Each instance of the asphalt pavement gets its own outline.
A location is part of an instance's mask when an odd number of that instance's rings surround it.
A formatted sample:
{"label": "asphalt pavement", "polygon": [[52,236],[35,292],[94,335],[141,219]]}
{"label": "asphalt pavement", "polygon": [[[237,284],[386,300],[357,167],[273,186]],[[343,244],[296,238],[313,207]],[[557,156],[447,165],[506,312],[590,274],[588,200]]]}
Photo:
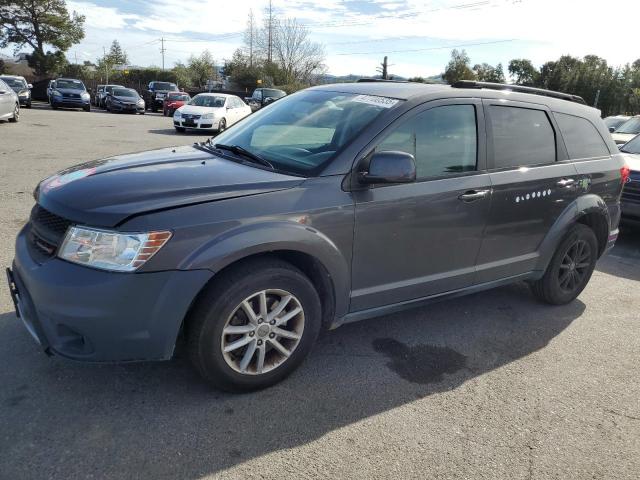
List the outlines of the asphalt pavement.
{"label": "asphalt pavement", "polygon": [[[121,365],[87,365],[44,355],[15,317],[5,282],[0,281],[0,479],[269,479],[274,478],[505,479],[638,479],[640,470],[640,231],[625,226],[614,250],[600,261],[587,290],[572,304],[554,308],[536,302],[525,285],[518,284],[382,318],[349,325],[324,333],[309,359],[288,380],[263,392],[241,395],[225,394],[204,384],[190,366],[181,347],[171,362]],[[159,115],[132,116],[93,112],[51,110],[44,104],[22,112],[20,124],[0,123],[0,266],[10,266],[14,239],[33,206],[32,192],[37,182],[55,171],[80,162],[116,154],[191,143],[207,136],[175,133],[170,120]]]}

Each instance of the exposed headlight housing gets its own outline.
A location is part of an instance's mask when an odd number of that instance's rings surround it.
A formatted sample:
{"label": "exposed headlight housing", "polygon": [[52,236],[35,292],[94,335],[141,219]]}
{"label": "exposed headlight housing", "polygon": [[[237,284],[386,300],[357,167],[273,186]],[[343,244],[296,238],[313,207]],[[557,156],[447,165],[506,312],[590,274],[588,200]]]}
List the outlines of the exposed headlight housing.
{"label": "exposed headlight housing", "polygon": [[82,227],[70,227],[58,252],[58,258],[89,267],[106,270],[122,272],[133,272],[142,266],[161,249],[172,236],[171,231],[158,231],[143,233],[126,233]]}

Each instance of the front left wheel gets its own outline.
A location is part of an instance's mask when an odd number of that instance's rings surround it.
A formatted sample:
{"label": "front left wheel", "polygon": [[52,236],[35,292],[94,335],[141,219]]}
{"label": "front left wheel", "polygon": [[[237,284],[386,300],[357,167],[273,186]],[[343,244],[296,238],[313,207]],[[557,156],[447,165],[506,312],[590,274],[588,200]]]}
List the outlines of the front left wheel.
{"label": "front left wheel", "polygon": [[230,391],[251,391],[265,388],[279,382],[295,370],[311,350],[319,332],[321,321],[321,309],[319,297],[312,283],[300,270],[285,262],[278,260],[265,259],[244,264],[225,273],[202,293],[187,323],[188,348],[191,361],[202,376],[210,383],[219,388]]}
{"label": "front left wheel", "polygon": [[13,116],[10,119],[9,117],[9,122],[16,123],[19,121],[20,115],[20,109],[18,104],[16,104],[14,110]]}

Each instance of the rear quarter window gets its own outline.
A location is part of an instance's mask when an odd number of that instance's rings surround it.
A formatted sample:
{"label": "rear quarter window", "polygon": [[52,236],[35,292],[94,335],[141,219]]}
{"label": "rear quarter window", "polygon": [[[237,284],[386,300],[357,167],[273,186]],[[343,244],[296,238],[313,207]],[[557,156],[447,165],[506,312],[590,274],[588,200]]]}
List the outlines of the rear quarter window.
{"label": "rear quarter window", "polygon": [[528,108],[490,105],[490,119],[494,153],[493,168],[512,168],[533,165],[554,163],[556,159],[556,151],[555,134],[548,117],[544,111]]}
{"label": "rear quarter window", "polygon": [[588,120],[584,118],[571,115],[554,112],[554,116],[557,122],[570,158],[577,159],[589,158],[606,156],[610,155],[609,150],[602,137],[592,123]]}

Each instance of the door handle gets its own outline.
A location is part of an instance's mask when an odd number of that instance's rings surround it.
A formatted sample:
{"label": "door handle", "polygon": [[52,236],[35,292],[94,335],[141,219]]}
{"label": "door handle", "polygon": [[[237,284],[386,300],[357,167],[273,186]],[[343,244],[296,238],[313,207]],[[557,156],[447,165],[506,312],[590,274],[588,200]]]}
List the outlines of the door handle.
{"label": "door handle", "polygon": [[567,187],[573,185],[575,182],[576,181],[572,178],[564,178],[557,182],[557,184],[558,186],[563,187]]}
{"label": "door handle", "polygon": [[467,202],[471,202],[487,197],[491,190],[472,190],[461,194],[458,198],[462,201]]}

